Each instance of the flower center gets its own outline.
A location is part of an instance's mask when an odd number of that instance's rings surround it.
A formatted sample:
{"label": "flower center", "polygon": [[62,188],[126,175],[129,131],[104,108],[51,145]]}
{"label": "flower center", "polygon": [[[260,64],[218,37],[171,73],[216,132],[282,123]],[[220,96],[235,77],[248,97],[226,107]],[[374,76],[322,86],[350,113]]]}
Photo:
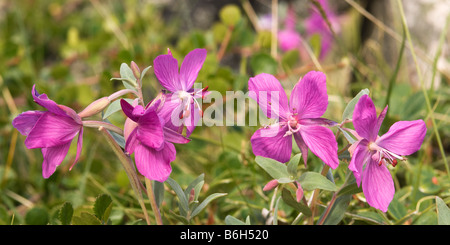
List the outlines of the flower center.
{"label": "flower center", "polygon": [[183,111],[184,112],[180,115],[180,119],[186,118],[186,117],[190,116],[191,104],[193,104],[198,107],[201,118],[203,116],[203,112],[201,107],[196,97],[200,96],[201,97],[203,98],[202,93],[208,89],[208,86],[207,86],[201,90],[199,90],[195,92],[189,93],[185,91],[180,91],[178,95],[179,99],[185,104]]}
{"label": "flower center", "polygon": [[289,129],[284,136],[288,136],[293,134],[294,133],[298,132],[300,128],[300,124],[298,122],[297,118],[291,115],[287,118],[289,118],[287,122],[288,129]]}
{"label": "flower center", "polygon": [[406,158],[398,155],[379,146],[376,143],[373,142],[369,143],[368,147],[370,151],[374,151],[376,152],[372,155],[372,159],[377,162],[380,167],[383,163],[388,163],[392,165],[394,167],[396,166],[398,162],[397,160],[401,160],[402,161],[406,160]]}

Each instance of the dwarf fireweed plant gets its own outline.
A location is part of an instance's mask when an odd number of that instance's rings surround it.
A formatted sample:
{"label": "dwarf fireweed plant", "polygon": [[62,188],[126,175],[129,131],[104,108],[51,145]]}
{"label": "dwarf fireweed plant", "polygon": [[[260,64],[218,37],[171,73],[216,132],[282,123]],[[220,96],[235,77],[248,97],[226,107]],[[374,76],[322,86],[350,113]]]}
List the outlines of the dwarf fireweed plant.
{"label": "dwarf fireweed plant", "polygon": [[[368,89],[362,90],[346,107],[341,121],[334,121],[323,117],[328,108],[327,78],[325,72],[309,71],[289,91],[272,75],[264,72],[248,79],[248,92],[241,95],[258,104],[260,112],[268,123],[257,129],[249,139],[255,163],[273,178],[261,189],[267,193],[274,190],[269,212],[274,225],[278,222],[277,213],[281,199],[298,214],[291,224],[328,224],[344,213],[335,206],[350,199],[352,194],[362,191],[368,205],[383,212],[387,211],[395,192],[390,170],[420,149],[426,133],[426,126],[422,120],[395,122],[386,134],[379,136],[379,131],[387,111],[387,107],[377,116],[376,108],[370,97]],[[203,113],[202,101],[209,97],[222,98],[218,91],[208,91],[208,87],[193,86],[208,54],[205,49],[194,49],[185,56],[179,69],[178,60],[170,53],[157,56],[153,63],[155,76],[163,88],[157,96],[146,102],[142,91],[143,79],[152,66],[145,68],[142,72],[134,61],[129,65],[123,63],[120,68],[120,78],[111,78],[123,82],[124,88],[108,96],[96,100],[79,113],[68,107],[57,103],[33,86],[31,94],[35,102],[46,110],[40,111],[27,111],[20,114],[12,121],[13,126],[25,137],[25,146],[30,149],[40,148],[43,156],[42,171],[43,178],[49,178],[65,158],[73,141],[77,137],[77,152],[70,169],[78,162],[83,150],[83,134],[89,132],[85,128],[96,128],[114,152],[125,171],[148,224],[151,222],[144,203],[144,196],[148,196],[156,224],[163,224],[160,211],[161,195],[165,191],[163,183],[167,183],[178,197],[179,213],[173,216],[186,225],[212,201],[226,195],[226,193],[212,193],[200,203],[198,199],[204,183],[204,174],[200,175],[184,189],[171,177],[172,165],[177,159],[176,145],[182,146],[192,141],[190,137],[195,128],[211,120],[211,113]],[[318,209],[320,191],[333,192],[332,197],[319,219],[315,220]],[[343,165],[348,171],[345,182],[339,188],[335,182],[331,171]],[[119,111],[124,117],[124,124],[117,126],[107,120],[108,116]],[[320,172],[306,170],[312,158],[323,163]],[[214,106],[216,117],[224,112],[222,103]],[[242,222],[228,215],[224,223],[237,224]],[[338,145],[341,136],[347,144],[340,150]],[[245,104],[238,104],[237,108],[245,108]],[[303,157],[303,168],[298,164]],[[298,148],[299,153],[295,155],[294,148]],[[90,120],[99,116],[101,120]]]}

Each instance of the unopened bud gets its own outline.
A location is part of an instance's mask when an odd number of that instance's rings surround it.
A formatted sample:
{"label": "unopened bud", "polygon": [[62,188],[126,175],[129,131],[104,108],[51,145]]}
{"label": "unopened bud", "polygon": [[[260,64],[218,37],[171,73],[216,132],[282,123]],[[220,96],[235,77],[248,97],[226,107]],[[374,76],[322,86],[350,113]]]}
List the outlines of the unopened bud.
{"label": "unopened bud", "polygon": [[191,189],[188,202],[190,203],[194,201],[195,195],[195,190],[193,189]]}
{"label": "unopened bud", "polygon": [[131,69],[136,79],[140,79],[140,75],[141,73],[139,68],[135,62],[133,61],[131,61]]}
{"label": "unopened bud", "polygon": [[275,179],[270,181],[264,186],[263,191],[269,191],[273,189],[278,186],[278,181]]}
{"label": "unopened bud", "polygon": [[82,111],[79,113],[78,114],[81,118],[88,117],[96,114],[102,111],[110,104],[110,99],[109,101],[108,97],[103,97],[93,102],[89,105]]}
{"label": "unopened bud", "polygon": [[300,202],[302,200],[304,192],[299,182],[296,182],[298,187],[296,193],[296,198],[297,202]]}

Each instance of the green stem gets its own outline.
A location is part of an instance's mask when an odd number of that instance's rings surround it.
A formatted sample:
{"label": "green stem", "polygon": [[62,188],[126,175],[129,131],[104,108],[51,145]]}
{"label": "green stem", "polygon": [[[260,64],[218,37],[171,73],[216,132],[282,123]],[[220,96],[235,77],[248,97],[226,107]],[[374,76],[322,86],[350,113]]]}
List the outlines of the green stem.
{"label": "green stem", "polygon": [[135,170],[133,167],[133,163],[131,158],[125,154],[121,148],[116,142],[108,131],[103,127],[99,127],[99,131],[104,135],[106,140],[112,149],[119,159],[128,177],[132,187],[136,195],[137,195],[138,201],[144,214],[147,224],[151,225],[150,224],[148,214],[145,206],[139,179]]}
{"label": "green stem", "polygon": [[103,127],[103,128],[119,134],[123,136],[123,130],[116,126],[112,124],[106,122],[98,121],[84,121],[82,122],[84,127],[89,127],[98,128]]}
{"label": "green stem", "polygon": [[[312,225],[314,224],[314,216],[315,216],[317,200],[319,195],[320,189],[315,189],[313,193],[312,202],[311,200],[310,208],[312,213],[309,222],[309,224]],[[330,167],[327,165],[325,163],[321,173],[324,176],[326,176]]]}
{"label": "green stem", "polygon": [[432,113],[430,115],[430,120],[431,120],[435,136],[446,168],[447,174],[450,175],[450,171],[443,146],[434,117],[433,112],[428,94],[424,84],[423,77],[417,60],[412,41],[410,33],[407,25],[406,18],[404,14],[403,7],[401,0],[397,0],[398,5],[400,10],[400,13],[405,32],[406,32],[406,36],[411,49],[411,53],[416,66],[416,68],[419,79],[421,86],[422,91],[424,95],[428,112],[428,113]]}
{"label": "green stem", "polygon": [[163,225],[160,213],[160,211],[157,204],[156,203],[155,197],[151,181],[147,178],[145,178],[146,187],[147,191],[148,198],[149,198],[152,209],[155,216],[156,223],[159,225]]}

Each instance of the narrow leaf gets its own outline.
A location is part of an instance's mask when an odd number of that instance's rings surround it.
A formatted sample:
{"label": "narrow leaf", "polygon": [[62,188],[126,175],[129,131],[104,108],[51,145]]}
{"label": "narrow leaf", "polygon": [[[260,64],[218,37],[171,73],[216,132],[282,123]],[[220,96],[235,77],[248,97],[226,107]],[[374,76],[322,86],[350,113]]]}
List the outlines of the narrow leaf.
{"label": "narrow leaf", "polygon": [[343,112],[342,121],[346,120],[347,119],[351,119],[353,115],[353,113],[355,106],[359,100],[361,96],[362,96],[365,94],[369,94],[370,90],[366,88],[366,89],[361,90],[347,105]]}
{"label": "narrow leaf", "polygon": [[318,173],[314,172],[305,172],[300,176],[298,180],[304,190],[311,191],[315,189],[321,189],[331,191],[336,191],[337,189],[336,185],[328,179],[322,175]]}
{"label": "narrow leaf", "polygon": [[[120,100],[115,100],[107,107],[103,114],[102,119],[105,119],[112,115],[114,113],[121,110]],[[132,104],[133,100],[133,99],[126,98],[123,100],[125,100],[131,104]]]}
{"label": "narrow leaf", "polygon": [[301,153],[297,153],[293,158],[291,158],[287,165],[287,170],[290,175],[295,177],[297,174],[297,168],[302,154]]}
{"label": "narrow leaf", "polygon": [[225,224],[228,225],[245,225],[247,224],[242,221],[232,216],[228,215],[225,218]]}
{"label": "narrow leaf", "polygon": [[[122,79],[124,79],[123,82],[123,83],[126,88],[133,89],[135,90],[136,88],[136,79],[130,67],[126,63],[122,63],[120,67],[120,74]],[[131,80],[131,84],[130,82]]]}
{"label": "narrow leaf", "polygon": [[227,195],[226,193],[216,193],[212,194],[206,198],[205,199],[203,202],[194,209],[191,215],[191,218],[195,216],[203,210],[206,206],[208,204],[212,201],[220,197]]}
{"label": "narrow leaf", "polygon": [[438,225],[450,225],[450,209],[442,199],[438,197],[436,197],[436,205],[438,217]]}
{"label": "narrow leaf", "polygon": [[277,179],[279,183],[289,183],[295,181],[289,176],[291,176],[288,171],[286,165],[275,160],[269,158],[265,158],[260,156],[256,156],[255,160],[257,164],[267,172],[272,178]]}
{"label": "narrow leaf", "polygon": [[153,189],[155,196],[155,202],[159,208],[164,198],[164,183],[156,181],[154,181],[153,184]]}
{"label": "narrow leaf", "polygon": [[169,184],[176,194],[179,200],[181,208],[186,212],[189,210],[188,200],[181,187],[176,181],[170,178],[169,178],[165,181]]}
{"label": "narrow leaf", "polygon": [[282,192],[282,198],[284,202],[288,205],[292,207],[297,211],[302,213],[306,216],[310,217],[312,214],[312,213],[308,206],[307,206],[301,202],[300,203],[296,201],[289,190],[285,189],[283,189]]}
{"label": "narrow leaf", "polygon": [[152,66],[149,66],[145,68],[141,73],[140,81],[141,79],[141,82],[143,78],[147,72]]}

